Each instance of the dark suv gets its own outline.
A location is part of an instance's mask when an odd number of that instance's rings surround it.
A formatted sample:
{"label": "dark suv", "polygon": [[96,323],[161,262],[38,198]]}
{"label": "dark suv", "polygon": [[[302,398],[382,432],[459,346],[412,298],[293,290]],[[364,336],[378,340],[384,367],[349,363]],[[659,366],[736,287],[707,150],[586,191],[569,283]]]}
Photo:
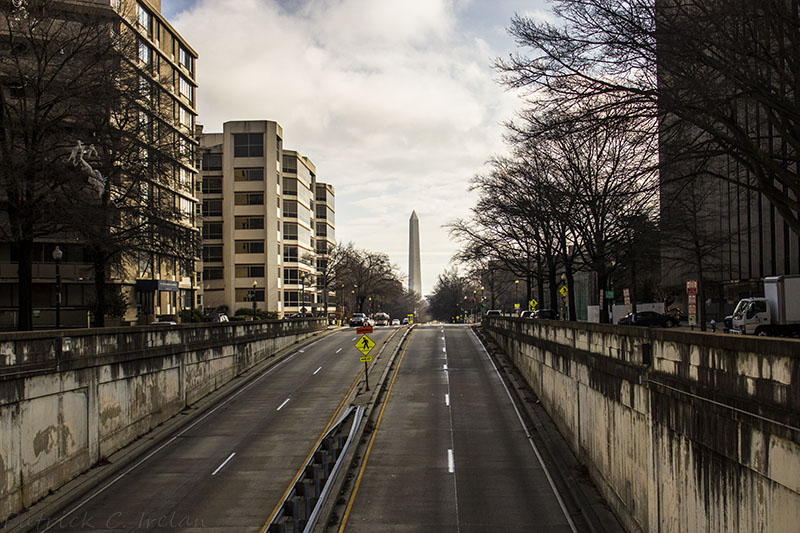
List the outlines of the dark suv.
{"label": "dark suv", "polygon": [[349,320],[349,325],[352,327],[359,327],[367,325],[367,318],[365,314],[361,313],[354,313]]}

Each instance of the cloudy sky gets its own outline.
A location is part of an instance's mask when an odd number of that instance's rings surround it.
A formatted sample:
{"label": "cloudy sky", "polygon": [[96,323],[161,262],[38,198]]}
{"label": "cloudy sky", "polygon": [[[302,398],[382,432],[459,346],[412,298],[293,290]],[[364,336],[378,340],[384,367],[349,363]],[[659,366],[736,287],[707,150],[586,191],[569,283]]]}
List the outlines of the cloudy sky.
{"label": "cloudy sky", "polygon": [[420,220],[423,291],[429,294],[457,248],[442,225],[468,214],[476,199],[468,192],[470,177],[485,171],[487,158],[504,151],[501,125],[520,105],[518,98],[496,84],[497,75],[490,67],[492,59],[516,50],[505,29],[515,12],[542,16],[547,8],[543,0],[205,0],[162,0],[162,13],[198,53],[198,119],[208,133],[222,131],[222,123],[231,120],[274,120],[283,126],[285,147],[306,154],[316,164],[319,180],[335,185],[337,241],[354,243],[357,247],[386,253],[405,276],[408,269],[408,218],[415,209]]}

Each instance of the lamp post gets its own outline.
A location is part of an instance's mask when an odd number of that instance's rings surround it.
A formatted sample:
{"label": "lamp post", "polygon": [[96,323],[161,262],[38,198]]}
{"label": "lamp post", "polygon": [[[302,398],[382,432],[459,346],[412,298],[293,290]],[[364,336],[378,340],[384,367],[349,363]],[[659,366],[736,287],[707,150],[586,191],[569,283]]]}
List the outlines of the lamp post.
{"label": "lamp post", "polygon": [[482,286],[480,287],[481,293],[481,310],[483,313],[484,309],[484,301],[485,297],[484,292],[484,286]]}
{"label": "lamp post", "polygon": [[[566,298],[567,297],[562,295],[562,314],[561,318],[565,320],[569,319],[567,310],[568,310]],[[561,280],[564,287],[566,287],[567,283],[567,277],[565,273],[561,273]]]}
{"label": "lamp post", "polygon": [[56,323],[56,329],[60,329],[60,318],[61,296],[61,286],[60,265],[60,261],[63,257],[63,253],[59,246],[56,246],[52,254],[52,256],[56,263],[56,315],[55,319]]}
{"label": "lamp post", "polygon": [[518,290],[519,288],[519,279],[515,280],[515,303],[514,308],[515,306],[515,312],[519,307]]}
{"label": "lamp post", "polygon": [[250,295],[251,297],[253,307],[252,314],[252,320],[255,321],[256,319],[256,293],[257,281],[254,280],[252,284],[252,290]]}
{"label": "lamp post", "polygon": [[466,318],[467,310],[467,300],[468,298],[465,294],[464,298],[464,302],[462,308],[462,317],[463,323],[467,324],[467,316]]}

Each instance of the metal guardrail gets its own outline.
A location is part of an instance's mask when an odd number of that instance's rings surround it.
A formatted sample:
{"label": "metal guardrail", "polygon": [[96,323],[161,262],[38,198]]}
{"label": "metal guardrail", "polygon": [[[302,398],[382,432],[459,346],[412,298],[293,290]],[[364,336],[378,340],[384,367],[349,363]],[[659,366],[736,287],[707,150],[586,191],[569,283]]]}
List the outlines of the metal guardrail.
{"label": "metal guardrail", "polygon": [[[270,533],[296,533],[312,531],[319,517],[319,513],[330,491],[330,480],[334,479],[341,467],[342,461],[353,440],[364,414],[365,408],[351,406],[345,412],[324,436],[306,463],[294,486],[280,504],[280,509],[270,522],[265,530]],[[346,423],[352,419],[348,432]]]}

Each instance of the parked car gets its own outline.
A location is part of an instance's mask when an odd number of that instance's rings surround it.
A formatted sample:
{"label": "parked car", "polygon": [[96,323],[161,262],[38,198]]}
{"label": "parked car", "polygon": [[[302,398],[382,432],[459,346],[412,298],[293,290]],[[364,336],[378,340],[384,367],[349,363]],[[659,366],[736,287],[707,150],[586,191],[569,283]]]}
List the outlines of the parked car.
{"label": "parked car", "polygon": [[391,319],[389,315],[383,312],[379,312],[374,315],[374,322],[376,326],[387,326],[391,323]]}
{"label": "parked car", "polygon": [[520,318],[527,319],[531,319],[535,318],[535,316],[534,311],[529,311],[525,310],[527,311],[522,311],[520,315]]}
{"label": "parked car", "polygon": [[501,316],[502,314],[503,313],[499,310],[490,310],[486,311],[486,313],[487,316]]}
{"label": "parked car", "polygon": [[669,327],[677,324],[674,317],[667,315],[663,315],[653,311],[640,311],[642,312],[630,313],[620,318],[619,325],[654,326]]}
{"label": "parked car", "polygon": [[212,313],[204,317],[205,321],[217,323],[222,322],[229,322],[229,317],[224,313]]}
{"label": "parked car", "polygon": [[169,320],[159,320],[151,323],[151,325],[166,326],[172,326],[177,325],[177,322]]}
{"label": "parked car", "polygon": [[399,326],[401,323],[402,322],[398,319],[392,319],[391,324],[393,326]]}
{"label": "parked car", "polygon": [[369,325],[368,319],[364,313],[354,313],[349,320],[349,327],[360,327],[364,326]]}
{"label": "parked car", "polygon": [[557,311],[552,309],[542,309],[535,312],[533,318],[541,319],[558,320],[559,316]]}
{"label": "parked car", "polygon": [[406,316],[406,318],[404,318],[402,323],[403,325],[407,325],[409,324],[409,320]]}

